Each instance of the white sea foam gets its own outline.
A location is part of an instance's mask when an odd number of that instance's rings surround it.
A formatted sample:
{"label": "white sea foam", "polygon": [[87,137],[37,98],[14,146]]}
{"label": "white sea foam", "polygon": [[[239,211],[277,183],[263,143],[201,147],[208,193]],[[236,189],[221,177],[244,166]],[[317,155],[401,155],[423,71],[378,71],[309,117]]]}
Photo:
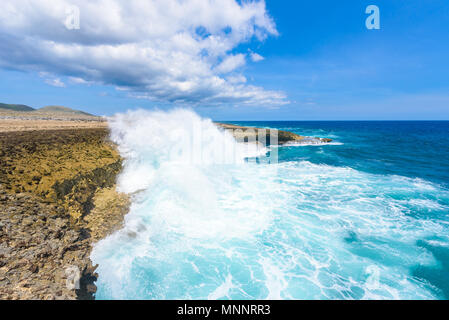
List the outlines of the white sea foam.
{"label": "white sea foam", "polygon": [[[99,242],[92,252],[93,263],[99,263],[98,298],[191,299],[219,298],[262,299],[422,299],[435,298],[435,292],[426,281],[418,281],[411,271],[416,266],[436,266],[437,262],[430,252],[416,244],[421,240],[449,243],[448,226],[438,220],[413,218],[409,212],[427,206],[432,210],[448,210],[433,197],[436,191],[447,200],[449,195],[426,181],[395,176],[372,175],[348,168],[314,164],[306,161],[265,164],[245,163],[244,158],[261,150],[249,150],[234,141],[230,135],[217,129],[210,120],[202,119],[191,111],[177,110],[169,112],[131,112],[111,119],[112,139],[118,143],[121,154],[126,158],[125,167],[119,179],[119,189],[134,195],[130,213],[126,216],[124,229]],[[203,161],[192,161],[188,139],[193,140],[194,130],[199,127],[207,132],[200,140],[204,146],[200,150]],[[227,143],[235,161],[223,164],[223,154],[216,151]]]}
{"label": "white sea foam", "polygon": [[208,299],[211,300],[215,300],[228,297],[229,299],[228,295],[231,289],[235,287],[232,282],[232,275],[228,275],[223,283],[214,291],[210,294],[209,293]]}
{"label": "white sea foam", "polygon": [[301,142],[297,143],[293,142],[283,144],[278,147],[297,147],[314,146],[318,146],[320,147],[328,145],[336,146],[340,146],[345,144],[344,143],[338,142],[327,142],[314,141],[310,142]]}

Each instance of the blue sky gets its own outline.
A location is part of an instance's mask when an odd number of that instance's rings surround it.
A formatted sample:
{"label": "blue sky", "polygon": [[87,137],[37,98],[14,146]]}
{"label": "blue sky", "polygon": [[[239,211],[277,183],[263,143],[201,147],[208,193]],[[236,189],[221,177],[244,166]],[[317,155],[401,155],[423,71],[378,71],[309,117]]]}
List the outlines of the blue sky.
{"label": "blue sky", "polygon": [[[323,0],[307,1],[267,0],[266,9],[276,25],[277,35],[271,34],[262,40],[253,38],[250,42],[242,41],[232,48],[232,54],[254,52],[264,57],[264,61],[256,62],[248,61],[238,69],[239,75],[245,75],[248,84],[270,91],[285,93],[287,104],[273,102],[268,105],[246,104],[236,100],[228,103],[210,103],[202,101],[194,104],[194,109],[202,115],[218,120],[401,120],[449,119],[449,2],[445,0],[401,0],[343,1]],[[77,76],[74,71],[47,66],[43,61],[32,67],[15,57],[3,56],[4,63],[0,63],[0,102],[25,104],[35,107],[50,105],[64,105],[94,113],[107,115],[135,108],[169,108],[179,106],[177,102],[133,97],[128,91],[118,90],[114,81],[72,81],[68,78]],[[380,10],[381,30],[368,30],[365,26],[365,8],[371,4],[377,5]],[[0,28],[0,38],[9,36],[7,27]]]}

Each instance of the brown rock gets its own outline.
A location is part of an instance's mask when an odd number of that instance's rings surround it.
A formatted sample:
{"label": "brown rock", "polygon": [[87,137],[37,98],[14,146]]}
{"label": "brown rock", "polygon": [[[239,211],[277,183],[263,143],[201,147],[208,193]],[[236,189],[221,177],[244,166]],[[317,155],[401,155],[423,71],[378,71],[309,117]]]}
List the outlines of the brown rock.
{"label": "brown rock", "polygon": [[[113,145],[107,141],[108,130],[104,129],[95,129],[0,133],[0,299],[92,299],[96,289],[95,282],[98,276],[89,258],[92,239],[99,239],[119,226],[127,210],[128,201],[124,195],[122,203],[114,201],[115,179],[121,168],[122,161]],[[82,273],[82,288],[78,290],[68,290],[66,286],[66,269],[71,266],[77,266]],[[106,221],[102,228],[94,221]],[[117,209],[111,211],[110,205]]]}

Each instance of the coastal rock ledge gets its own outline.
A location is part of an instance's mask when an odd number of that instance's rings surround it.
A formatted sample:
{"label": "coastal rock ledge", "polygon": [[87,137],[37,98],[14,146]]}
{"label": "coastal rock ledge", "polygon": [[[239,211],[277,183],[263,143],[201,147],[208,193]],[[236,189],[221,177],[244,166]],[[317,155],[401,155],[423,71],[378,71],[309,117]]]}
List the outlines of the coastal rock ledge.
{"label": "coastal rock ledge", "polygon": [[[246,141],[250,140],[255,141],[261,131],[264,130],[266,137],[265,141],[269,144],[271,143],[270,139],[271,129],[266,129],[254,127],[247,127],[229,124],[221,123],[215,123],[218,127],[225,130],[229,130],[232,135],[239,141]],[[277,138],[277,142],[279,145],[294,144],[292,145],[311,144],[324,144],[332,142],[332,139],[325,138],[311,137],[307,137],[296,134],[288,131],[276,130]]]}

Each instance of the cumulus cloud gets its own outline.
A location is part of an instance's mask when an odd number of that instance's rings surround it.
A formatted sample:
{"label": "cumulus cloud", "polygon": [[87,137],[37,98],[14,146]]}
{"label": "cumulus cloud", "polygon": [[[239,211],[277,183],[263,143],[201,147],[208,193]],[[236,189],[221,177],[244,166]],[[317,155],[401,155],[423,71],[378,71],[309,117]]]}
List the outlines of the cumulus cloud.
{"label": "cumulus cloud", "polygon": [[56,87],[66,87],[66,86],[63,81],[60,80],[62,79],[56,78],[54,79],[46,79],[45,82],[50,85]]}
{"label": "cumulus cloud", "polygon": [[226,57],[215,69],[215,71],[221,74],[225,74],[230,72],[244,65],[245,63],[245,55],[243,54],[239,54],[235,55],[231,55]]}
{"label": "cumulus cloud", "polygon": [[39,77],[44,78],[44,82],[48,84],[49,85],[56,87],[60,87],[61,88],[66,87],[65,83],[59,78],[56,78],[47,72],[40,72],[38,73]]}
{"label": "cumulus cloud", "polygon": [[263,61],[265,58],[259,54],[255,53],[251,53],[250,56],[252,61],[255,62]]}
{"label": "cumulus cloud", "polygon": [[81,78],[75,77],[69,77],[70,82],[76,84],[89,84],[89,82]]}
{"label": "cumulus cloud", "polygon": [[234,83],[246,83],[247,81],[246,77],[245,77],[242,75],[238,75],[234,76],[231,76],[227,77],[228,82],[236,84]]}
{"label": "cumulus cloud", "polygon": [[[281,92],[272,91],[234,80],[243,77],[240,70],[246,63],[246,54],[234,52],[239,45],[254,39],[262,41],[268,37],[277,35],[275,24],[267,12],[264,1],[206,0],[92,0],[3,0],[0,12],[0,66],[70,77],[70,82],[108,84],[126,91],[135,97],[167,102],[182,102],[191,104],[212,105],[216,104],[281,105],[287,103],[285,95]],[[68,14],[73,14],[73,5],[80,9],[80,28],[67,28]],[[250,60],[257,60],[252,54]]]}

